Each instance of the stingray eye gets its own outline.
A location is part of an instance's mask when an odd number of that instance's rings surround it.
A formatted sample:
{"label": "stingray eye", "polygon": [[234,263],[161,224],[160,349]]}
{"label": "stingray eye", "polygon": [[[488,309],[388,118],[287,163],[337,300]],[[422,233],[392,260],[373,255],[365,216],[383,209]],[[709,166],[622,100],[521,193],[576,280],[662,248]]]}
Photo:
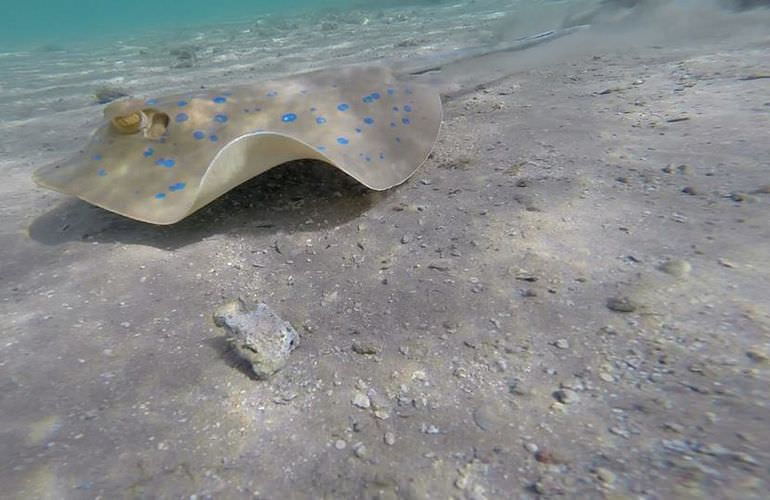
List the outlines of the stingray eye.
{"label": "stingray eye", "polygon": [[126,115],[117,116],[111,119],[111,123],[116,131],[122,134],[133,134],[139,132],[142,128],[143,122],[146,122],[146,116],[142,111],[137,111]]}
{"label": "stingray eye", "polygon": [[140,111],[135,111],[131,113],[114,117],[111,121],[114,128],[118,133],[127,135],[134,134],[142,131],[146,138],[157,139],[164,135],[167,131],[170,119],[167,114],[151,108],[147,108]]}

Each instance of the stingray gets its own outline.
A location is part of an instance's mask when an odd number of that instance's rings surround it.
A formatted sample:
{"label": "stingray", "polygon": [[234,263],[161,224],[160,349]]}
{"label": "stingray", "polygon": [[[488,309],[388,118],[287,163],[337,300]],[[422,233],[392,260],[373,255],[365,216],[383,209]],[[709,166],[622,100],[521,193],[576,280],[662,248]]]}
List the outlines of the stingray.
{"label": "stingray", "polygon": [[174,224],[242,183],[278,165],[297,159],[318,160],[337,168],[372,190],[385,190],[404,182],[425,162],[437,138],[442,118],[441,98],[433,86],[400,81],[387,68],[352,66],[226,89],[210,90],[146,99],[129,99],[113,102],[104,109],[104,117],[85,149],[69,161],[39,168],[33,178],[41,186],[73,196],[126,217],[154,224]]}

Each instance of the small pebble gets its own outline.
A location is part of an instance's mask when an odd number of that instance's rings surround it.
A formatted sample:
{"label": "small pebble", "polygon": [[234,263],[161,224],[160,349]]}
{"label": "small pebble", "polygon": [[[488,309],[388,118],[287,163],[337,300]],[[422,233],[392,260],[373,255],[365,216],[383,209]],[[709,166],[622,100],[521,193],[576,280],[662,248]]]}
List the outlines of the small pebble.
{"label": "small pebble", "polygon": [[373,343],[354,341],[352,345],[352,349],[355,353],[363,355],[371,355],[379,353],[379,347]]}
{"label": "small pebble", "polygon": [[362,392],[356,392],[352,400],[352,404],[357,407],[362,409],[366,409],[370,408],[371,404],[370,398]]}
{"label": "small pebble", "polygon": [[616,479],[616,475],[611,471],[607,469],[602,467],[598,467],[595,471],[597,478],[602,482],[609,485],[613,483]]}
{"label": "small pebble", "polygon": [[569,349],[570,347],[569,342],[565,339],[558,339],[554,344],[556,348],[563,349]]}
{"label": "small pebble", "polygon": [[558,401],[564,404],[572,404],[578,402],[580,398],[577,393],[569,389],[560,389],[554,393],[554,395]]}
{"label": "small pebble", "polygon": [[746,356],[751,360],[758,363],[762,363],[767,362],[769,358],[767,353],[764,352],[757,347],[753,347],[746,352]]}
{"label": "small pebble", "polygon": [[341,450],[345,449],[347,445],[346,441],[340,439],[336,441],[334,445],[337,450]]}
{"label": "small pebble", "polygon": [[614,297],[607,300],[607,307],[611,310],[617,312],[628,313],[636,311],[637,305],[630,299],[626,297]]}
{"label": "small pebble", "polygon": [[395,439],[396,441],[395,434],[392,432],[386,432],[384,435],[384,442],[389,446],[391,446],[395,444]]}
{"label": "small pebble", "polygon": [[692,268],[690,263],[684,260],[678,259],[672,259],[662,264],[659,268],[662,271],[670,275],[675,277],[680,278],[687,276],[691,272]]}
{"label": "small pebble", "polygon": [[604,381],[607,382],[613,382],[615,381],[614,377],[610,374],[605,372],[600,372],[599,374],[599,378]]}

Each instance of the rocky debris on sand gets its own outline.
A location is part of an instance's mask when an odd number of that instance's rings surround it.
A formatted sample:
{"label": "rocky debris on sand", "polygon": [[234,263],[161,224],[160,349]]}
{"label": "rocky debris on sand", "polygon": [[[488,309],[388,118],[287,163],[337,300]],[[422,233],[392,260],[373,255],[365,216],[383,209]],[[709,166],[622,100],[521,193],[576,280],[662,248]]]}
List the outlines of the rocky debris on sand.
{"label": "rocky debris on sand", "polygon": [[289,355],[299,344],[299,335],[290,323],[282,319],[264,303],[257,303],[253,309],[248,309],[243,300],[239,298],[220,306],[213,314],[214,321],[217,326],[225,329],[225,333],[228,339],[235,347],[239,355],[250,363],[253,371],[258,379],[268,379],[285,365]]}
{"label": "rocky debris on sand", "polygon": [[101,87],[95,91],[94,96],[95,99],[98,104],[106,104],[120,98],[128,96],[129,94],[121,89],[109,87]]}
{"label": "rocky debris on sand", "polygon": [[633,312],[639,307],[630,299],[627,297],[613,297],[608,299],[606,304],[609,309],[616,312],[628,313]]}
{"label": "rocky debris on sand", "polygon": [[692,268],[691,264],[685,260],[677,259],[673,259],[665,262],[659,267],[660,270],[670,275],[678,278],[682,278],[687,276],[691,272]]}

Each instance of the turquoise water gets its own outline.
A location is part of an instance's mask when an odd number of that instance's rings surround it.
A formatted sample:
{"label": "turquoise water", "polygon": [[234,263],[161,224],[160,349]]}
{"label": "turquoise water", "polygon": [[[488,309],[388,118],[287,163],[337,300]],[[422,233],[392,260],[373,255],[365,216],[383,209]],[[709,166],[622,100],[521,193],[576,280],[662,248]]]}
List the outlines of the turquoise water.
{"label": "turquoise water", "polygon": [[7,48],[11,46],[79,41],[122,33],[161,29],[171,30],[205,24],[254,19],[266,13],[293,13],[305,9],[324,9],[343,8],[362,3],[349,0],[294,0],[279,2],[272,0],[89,0],[28,0],[11,4],[10,0],[3,0],[0,18],[0,42]]}

